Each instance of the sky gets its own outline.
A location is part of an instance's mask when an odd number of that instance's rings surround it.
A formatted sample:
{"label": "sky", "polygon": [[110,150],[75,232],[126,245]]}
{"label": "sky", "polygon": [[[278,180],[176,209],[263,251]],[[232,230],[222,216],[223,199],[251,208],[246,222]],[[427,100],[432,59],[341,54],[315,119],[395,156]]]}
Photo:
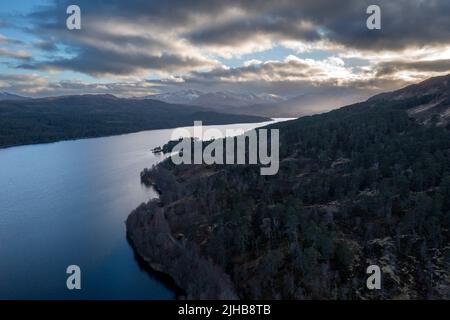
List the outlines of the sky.
{"label": "sky", "polygon": [[[390,91],[431,77],[450,73],[450,0],[281,0],[273,1],[251,0],[104,0],[22,0],[0,2],[0,90],[33,97],[93,93],[108,93],[120,96],[143,96],[162,92],[192,89],[207,91],[228,91],[276,94],[287,97],[330,89],[341,89],[367,96],[383,91]],[[66,26],[67,6],[75,4],[81,8],[81,30],[68,30]],[[381,30],[370,30],[366,27],[367,7],[374,4],[381,8]]]}

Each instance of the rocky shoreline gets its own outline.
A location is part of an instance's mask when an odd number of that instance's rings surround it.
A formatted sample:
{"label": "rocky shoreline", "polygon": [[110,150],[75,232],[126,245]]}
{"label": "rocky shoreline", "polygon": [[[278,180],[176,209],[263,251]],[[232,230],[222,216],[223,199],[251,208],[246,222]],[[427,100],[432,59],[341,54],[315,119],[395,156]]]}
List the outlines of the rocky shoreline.
{"label": "rocky shoreline", "polygon": [[157,200],[152,200],[146,204],[142,204],[131,213],[127,219],[126,223],[127,235],[136,253],[154,270],[161,273],[167,274],[184,293],[178,298],[195,299],[238,299],[233,286],[228,276],[216,265],[200,256],[199,251],[196,245],[173,235],[165,216],[164,211],[159,205]]}

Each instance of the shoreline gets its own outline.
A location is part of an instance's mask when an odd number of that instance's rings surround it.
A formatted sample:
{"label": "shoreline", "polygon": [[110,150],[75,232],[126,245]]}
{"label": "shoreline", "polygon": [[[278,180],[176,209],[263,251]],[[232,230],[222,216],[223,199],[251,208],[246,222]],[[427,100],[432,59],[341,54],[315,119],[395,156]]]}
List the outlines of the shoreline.
{"label": "shoreline", "polygon": [[138,252],[128,231],[126,237],[128,243],[132,249],[134,254],[134,257],[140,268],[156,279],[162,284],[169,290],[173,292],[175,300],[181,300],[186,294],[184,290],[178,286],[174,279],[167,273],[160,269],[156,265],[145,259],[145,257],[141,256]]}
{"label": "shoreline", "polygon": [[[177,291],[185,293],[180,295],[176,294],[177,299],[212,299],[216,300],[227,299],[239,299],[234,285],[229,276],[218,266],[201,256],[198,246],[194,243],[189,241],[172,230],[169,222],[164,211],[165,209],[159,198],[156,198],[140,205],[129,214],[126,221],[126,228],[127,238],[134,252],[151,271],[164,275],[162,280],[165,284],[174,285]],[[144,168],[140,175],[142,183],[153,188],[160,197],[162,191],[150,176],[150,169]],[[204,272],[183,273],[179,269],[209,270]],[[276,123],[292,120],[288,118],[271,119]],[[219,290],[211,291],[212,286]],[[202,278],[198,278],[198,274],[203,274]],[[198,286],[202,290],[193,289]],[[163,254],[159,251],[163,249]]]}
{"label": "shoreline", "polygon": [[[82,136],[70,138],[54,139],[32,142],[23,144],[19,143],[15,144],[0,145],[0,151],[18,147],[23,147],[41,145],[52,144],[66,142],[70,142],[91,139],[97,139],[134,134],[151,131],[164,130],[182,128],[186,127],[190,127],[194,124],[192,123],[181,126],[178,125],[166,127],[162,127],[149,129],[139,130],[134,130],[126,132],[118,133],[106,134]],[[249,124],[269,122],[274,120],[276,118],[271,118],[267,117],[267,119],[263,121],[258,120],[253,122],[246,121],[230,122],[220,123],[222,122],[214,123],[207,123],[203,125],[207,126],[216,126],[239,124]]]}
{"label": "shoreline", "polygon": [[164,209],[160,207],[158,200],[153,200],[142,204],[130,213],[126,221],[127,236],[134,251],[153,271],[166,275],[185,295],[177,296],[177,299],[204,300],[238,300],[234,286],[228,275],[210,261],[201,256],[196,245],[182,239],[175,239],[170,228],[169,224],[164,215]]}

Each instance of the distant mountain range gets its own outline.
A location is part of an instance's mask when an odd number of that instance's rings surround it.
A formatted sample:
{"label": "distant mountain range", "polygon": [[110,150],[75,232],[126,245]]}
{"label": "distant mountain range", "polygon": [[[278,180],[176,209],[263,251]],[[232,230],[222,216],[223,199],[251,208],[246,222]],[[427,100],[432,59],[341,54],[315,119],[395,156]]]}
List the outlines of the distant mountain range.
{"label": "distant mountain range", "polygon": [[204,107],[216,111],[226,113],[256,115],[270,117],[296,117],[329,111],[336,108],[365,99],[366,95],[344,88],[330,89],[303,94],[290,98],[286,98],[278,95],[266,93],[259,94],[249,93],[237,93],[228,91],[207,93],[196,90],[187,90],[158,94],[142,97],[139,99],[152,99],[170,103],[194,105]]}
{"label": "distant mountain range", "polygon": [[[195,90],[188,90],[152,95],[142,98],[146,99],[153,99],[171,103],[184,104],[199,106],[223,113],[254,115],[268,117],[298,117],[331,111],[343,106],[367,100],[367,93],[352,89],[335,87],[303,94],[289,98],[271,94],[235,93],[229,91],[208,93]],[[386,100],[396,101],[422,97],[429,97],[428,103],[416,107],[408,111],[410,115],[422,121],[430,121],[432,115],[440,118],[435,120],[447,123],[450,117],[450,112],[447,111],[450,101],[448,88],[449,76],[432,78],[419,84],[415,84],[394,92],[383,93],[372,97],[367,101]]]}
{"label": "distant mountain range", "polygon": [[[191,109],[195,107],[201,107],[205,111],[212,111],[221,113],[247,115],[266,117],[298,117],[327,112],[349,104],[366,100],[366,93],[352,89],[335,87],[302,94],[288,98],[268,93],[242,93],[227,91],[205,92],[197,90],[183,90],[127,99],[121,99],[132,101],[155,100],[171,104],[184,105]],[[415,97],[433,96],[428,103],[409,110],[409,114],[423,121],[429,121],[431,114],[440,114],[438,121],[448,122],[450,113],[445,113],[449,104],[450,98],[447,89],[449,80],[447,76],[430,79],[421,83],[412,85],[397,91],[384,93],[372,97],[368,101],[385,100],[403,100]],[[17,95],[6,92],[0,92],[0,101],[24,101],[32,98]],[[105,97],[116,98],[112,95],[92,95]],[[56,98],[44,98],[50,101]]]}
{"label": "distant mountain range", "polygon": [[[227,91],[205,92],[190,89],[132,98],[126,100],[156,100],[171,104],[183,105],[199,107],[220,113],[250,115],[266,117],[297,117],[326,112],[336,108],[367,99],[366,95],[352,89],[340,88],[329,88],[325,90],[310,92],[287,98],[275,94],[265,93],[243,93]],[[27,100],[32,98],[17,95],[6,92],[0,92],[0,101],[14,101]]]}
{"label": "distant mountain range", "polygon": [[186,104],[210,108],[213,109],[225,109],[228,107],[240,107],[258,104],[278,103],[286,99],[282,97],[274,94],[269,94],[265,93],[261,94],[247,93],[240,93],[227,91],[209,92],[206,93],[198,90],[180,90],[182,91],[171,92],[146,96],[144,99],[148,98],[163,101],[169,103]]}
{"label": "distant mountain range", "polygon": [[258,104],[240,107],[231,108],[221,111],[228,112],[235,114],[248,114],[272,117],[298,117],[326,112],[356,102],[365,100],[366,95],[357,91],[351,90],[344,88],[330,88],[322,91],[307,93],[296,96],[292,98],[272,103]]}

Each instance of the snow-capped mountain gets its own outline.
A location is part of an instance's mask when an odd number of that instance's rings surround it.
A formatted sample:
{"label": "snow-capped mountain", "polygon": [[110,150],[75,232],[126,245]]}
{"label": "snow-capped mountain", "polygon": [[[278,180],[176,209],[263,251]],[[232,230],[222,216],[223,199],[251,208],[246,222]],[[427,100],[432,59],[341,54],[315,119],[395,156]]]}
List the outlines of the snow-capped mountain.
{"label": "snow-capped mountain", "polygon": [[194,90],[183,90],[181,91],[171,92],[152,95],[146,96],[142,98],[158,100],[169,103],[178,104],[186,104],[193,105],[195,100],[199,98],[199,97],[204,94],[200,91]]}
{"label": "snow-capped mountain", "polygon": [[186,104],[211,108],[234,107],[239,107],[260,104],[266,104],[277,103],[285,100],[284,98],[273,94],[269,94],[265,93],[261,94],[247,93],[238,93],[229,91],[209,92],[203,92],[196,90],[183,90],[181,91],[171,92],[146,96],[145,98],[163,101],[169,103]]}
{"label": "snow-capped mountain", "polygon": [[257,104],[266,104],[275,103],[285,100],[281,97],[276,95],[263,93],[264,94],[244,93],[237,93],[226,91],[222,92],[218,92],[208,93],[202,95],[196,99],[195,104],[206,107],[224,106],[235,107],[240,107],[252,105]]}
{"label": "snow-capped mountain", "polygon": [[0,91],[0,101],[11,100],[22,100],[29,99],[29,98],[13,94],[4,91]]}

